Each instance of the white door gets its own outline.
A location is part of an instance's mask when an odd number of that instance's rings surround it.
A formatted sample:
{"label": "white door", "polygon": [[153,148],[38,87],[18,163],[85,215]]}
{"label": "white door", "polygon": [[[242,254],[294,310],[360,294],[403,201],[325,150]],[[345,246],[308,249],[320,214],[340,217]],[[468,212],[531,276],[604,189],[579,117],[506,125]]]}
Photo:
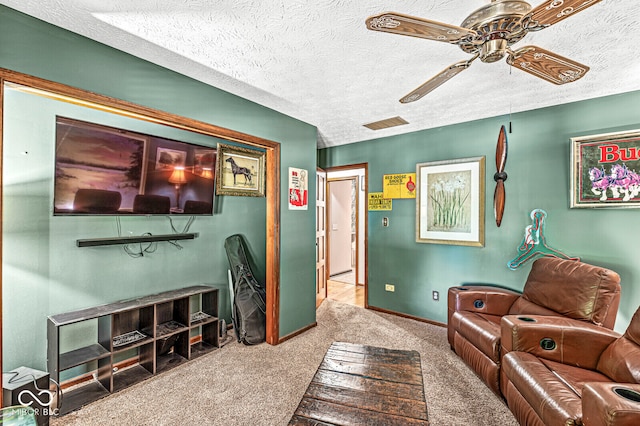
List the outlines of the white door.
{"label": "white door", "polygon": [[326,173],[321,169],[317,169],[316,180],[316,307],[327,297],[326,245]]}
{"label": "white door", "polygon": [[355,230],[352,225],[353,211],[353,202],[352,198],[353,190],[353,179],[348,179],[344,180],[331,180],[328,182],[329,204],[329,230],[330,234],[329,243],[329,274],[330,276],[352,271],[354,260],[352,247],[353,237]]}

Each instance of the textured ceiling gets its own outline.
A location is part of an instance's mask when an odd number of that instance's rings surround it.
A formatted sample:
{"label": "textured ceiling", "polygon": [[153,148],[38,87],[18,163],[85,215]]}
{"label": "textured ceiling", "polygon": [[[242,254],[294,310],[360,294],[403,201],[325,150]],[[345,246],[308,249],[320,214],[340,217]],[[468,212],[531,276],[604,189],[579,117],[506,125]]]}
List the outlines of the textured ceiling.
{"label": "textured ceiling", "polygon": [[[592,67],[582,80],[561,86],[554,85],[508,66],[505,60],[489,65],[476,60],[470,68],[420,100],[409,104],[398,103],[400,98],[451,64],[471,57],[454,45],[366,30],[365,19],[370,15],[391,11],[458,25],[473,11],[490,2],[486,0],[318,0],[311,2],[300,0],[0,0],[2,4],[168,68],[317,126],[319,147],[333,146],[543,107],[640,89],[640,52],[637,44],[640,31],[640,3],[636,0],[605,0],[543,31],[530,33],[513,48],[534,44]],[[362,125],[397,116],[404,118],[409,124],[374,132]],[[531,0],[533,7],[543,0]]]}

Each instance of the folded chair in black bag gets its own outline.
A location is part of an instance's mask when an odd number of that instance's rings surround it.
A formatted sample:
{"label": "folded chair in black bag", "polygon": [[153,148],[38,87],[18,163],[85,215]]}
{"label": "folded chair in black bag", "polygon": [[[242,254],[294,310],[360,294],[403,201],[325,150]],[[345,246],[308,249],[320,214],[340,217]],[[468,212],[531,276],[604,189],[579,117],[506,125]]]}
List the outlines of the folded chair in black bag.
{"label": "folded chair in black bag", "polygon": [[246,345],[254,345],[265,341],[266,329],[266,292],[264,286],[257,282],[251,270],[246,254],[245,244],[241,236],[237,234],[227,238],[224,245],[229,261],[232,281],[231,286],[232,316],[235,333],[238,342],[242,342]]}

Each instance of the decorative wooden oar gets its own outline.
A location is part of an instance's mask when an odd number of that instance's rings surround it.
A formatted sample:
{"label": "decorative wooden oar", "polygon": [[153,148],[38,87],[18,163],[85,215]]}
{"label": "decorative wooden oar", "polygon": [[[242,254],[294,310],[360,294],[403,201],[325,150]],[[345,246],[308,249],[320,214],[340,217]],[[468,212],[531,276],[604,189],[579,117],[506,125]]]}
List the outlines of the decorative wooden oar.
{"label": "decorative wooden oar", "polygon": [[494,194],[494,213],[496,221],[496,225],[500,227],[503,215],[505,204],[505,191],[504,182],[507,178],[507,175],[504,170],[506,165],[508,146],[506,131],[504,125],[502,125],[500,131],[496,148],[496,167],[497,171],[494,175],[494,179],[496,182],[496,186]]}

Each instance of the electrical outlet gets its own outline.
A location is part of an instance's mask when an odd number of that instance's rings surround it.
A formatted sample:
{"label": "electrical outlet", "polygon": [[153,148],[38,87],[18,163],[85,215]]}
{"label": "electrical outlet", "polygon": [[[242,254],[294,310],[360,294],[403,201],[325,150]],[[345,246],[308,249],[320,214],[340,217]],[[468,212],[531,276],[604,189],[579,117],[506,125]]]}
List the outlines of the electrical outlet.
{"label": "electrical outlet", "polygon": [[434,301],[438,301],[439,299],[439,292],[437,291],[432,291],[432,297]]}
{"label": "electrical outlet", "polygon": [[385,284],[385,291],[390,292],[394,292],[395,290],[395,285],[391,284]]}
{"label": "electrical outlet", "polygon": [[389,225],[389,218],[384,216],[382,221],[383,227],[388,227]]}

